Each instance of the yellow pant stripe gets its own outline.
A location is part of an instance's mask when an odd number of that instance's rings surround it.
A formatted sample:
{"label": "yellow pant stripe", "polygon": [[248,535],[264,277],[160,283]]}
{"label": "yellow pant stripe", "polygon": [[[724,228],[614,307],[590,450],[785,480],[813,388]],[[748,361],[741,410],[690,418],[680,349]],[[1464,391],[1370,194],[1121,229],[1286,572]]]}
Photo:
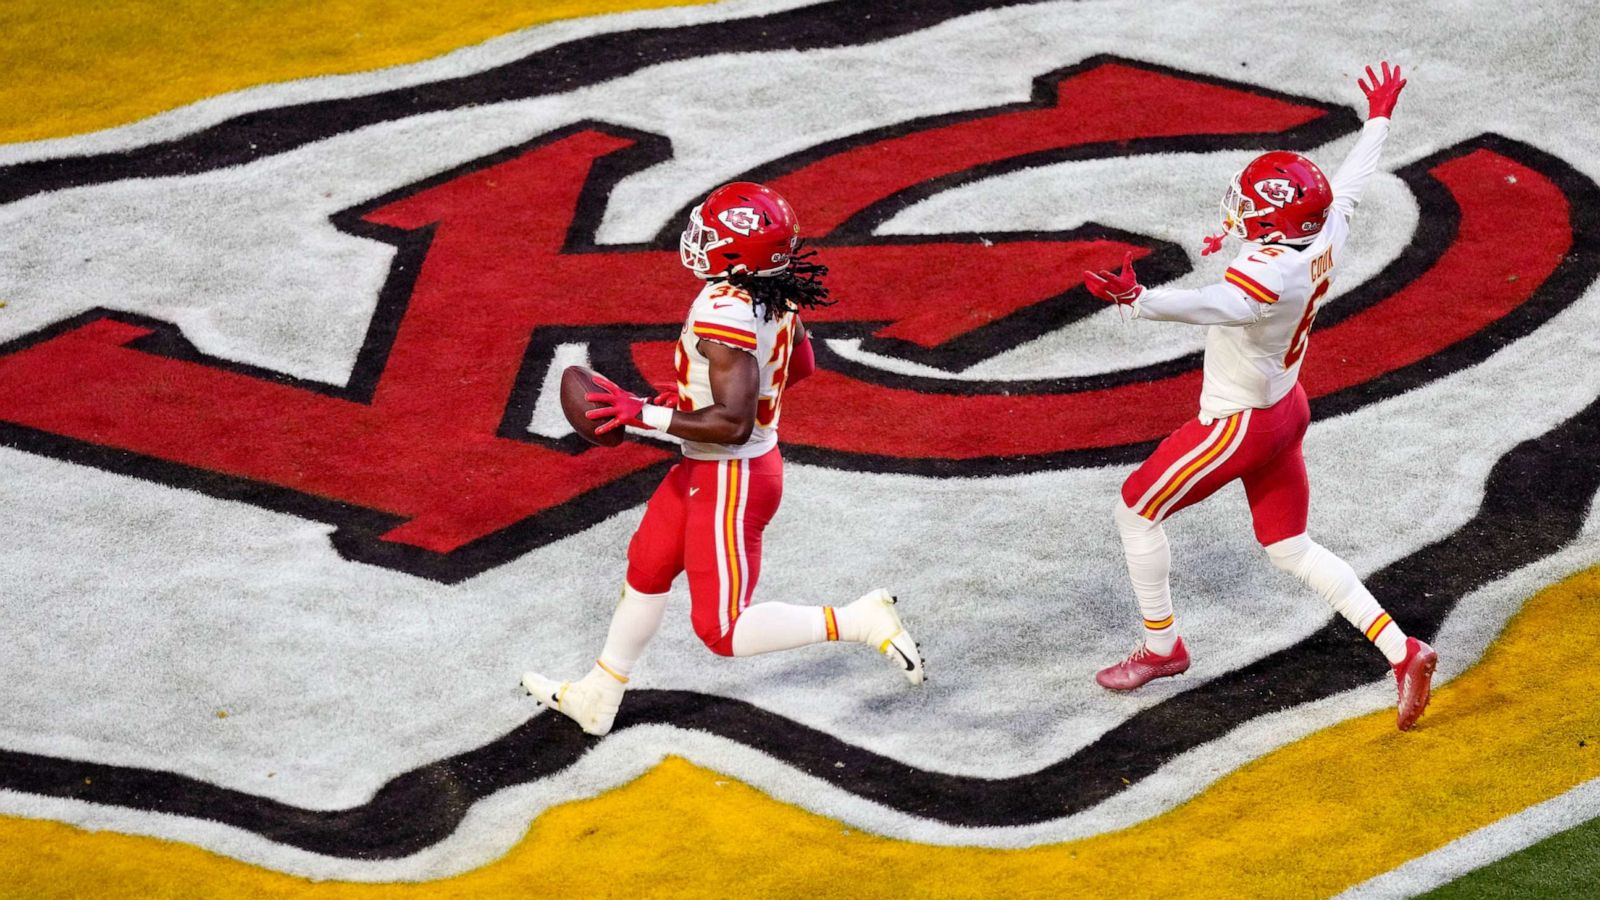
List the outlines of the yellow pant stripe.
{"label": "yellow pant stripe", "polygon": [[1221,437],[1207,451],[1177,474],[1140,512],[1141,516],[1153,520],[1163,503],[1182,488],[1192,476],[1211,462],[1231,444],[1238,429],[1241,414],[1236,414],[1227,418]]}

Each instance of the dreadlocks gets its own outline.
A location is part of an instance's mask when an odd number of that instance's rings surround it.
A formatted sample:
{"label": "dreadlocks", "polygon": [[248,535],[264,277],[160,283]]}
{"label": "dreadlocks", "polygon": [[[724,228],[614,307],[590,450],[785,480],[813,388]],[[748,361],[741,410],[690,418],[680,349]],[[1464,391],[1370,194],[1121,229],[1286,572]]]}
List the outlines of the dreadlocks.
{"label": "dreadlocks", "polygon": [[821,281],[828,271],[827,265],[812,261],[817,251],[800,252],[804,245],[802,240],[791,256],[789,265],[783,272],[769,276],[756,276],[745,272],[708,280],[723,280],[748,293],[753,304],[761,307],[766,320],[770,321],[784,313],[834,305],[836,301],[829,298],[829,290]]}

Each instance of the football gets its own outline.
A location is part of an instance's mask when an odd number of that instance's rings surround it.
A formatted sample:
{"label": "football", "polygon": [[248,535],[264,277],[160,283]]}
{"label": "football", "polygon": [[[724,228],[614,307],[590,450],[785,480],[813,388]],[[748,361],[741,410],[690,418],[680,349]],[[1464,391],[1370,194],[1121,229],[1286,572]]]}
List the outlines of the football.
{"label": "football", "polygon": [[586,440],[595,445],[613,447],[621,443],[625,435],[625,429],[620,427],[602,434],[595,429],[606,420],[594,420],[587,418],[586,412],[606,405],[588,400],[587,394],[602,390],[595,381],[596,373],[587,367],[574,365],[566,368],[562,374],[560,392],[561,405],[566,418],[573,429]]}

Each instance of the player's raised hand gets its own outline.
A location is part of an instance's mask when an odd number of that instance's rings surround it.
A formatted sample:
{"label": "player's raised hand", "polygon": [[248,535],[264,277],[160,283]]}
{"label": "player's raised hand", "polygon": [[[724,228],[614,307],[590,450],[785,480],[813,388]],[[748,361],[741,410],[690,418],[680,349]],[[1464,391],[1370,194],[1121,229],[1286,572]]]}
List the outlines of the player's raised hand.
{"label": "player's raised hand", "polygon": [[1399,95],[1407,82],[1401,77],[1401,68],[1397,65],[1392,69],[1387,61],[1382,61],[1381,66],[1381,77],[1375,74],[1370,65],[1366,67],[1366,75],[1365,80],[1358,78],[1358,84],[1369,101],[1369,119],[1384,117],[1390,117]]}
{"label": "player's raised hand", "polygon": [[1133,304],[1144,290],[1138,281],[1132,265],[1132,251],[1126,254],[1120,273],[1113,273],[1109,271],[1094,272],[1084,271],[1085,286],[1091,294],[1101,299],[1119,306]]}
{"label": "player's raised hand", "polygon": [[636,427],[647,427],[637,418],[647,402],[647,398],[631,395],[607,378],[596,373],[594,381],[603,390],[588,393],[585,398],[594,403],[610,404],[589,410],[585,414],[588,419],[611,419],[594,428],[597,434],[603,434],[625,425],[632,425]]}

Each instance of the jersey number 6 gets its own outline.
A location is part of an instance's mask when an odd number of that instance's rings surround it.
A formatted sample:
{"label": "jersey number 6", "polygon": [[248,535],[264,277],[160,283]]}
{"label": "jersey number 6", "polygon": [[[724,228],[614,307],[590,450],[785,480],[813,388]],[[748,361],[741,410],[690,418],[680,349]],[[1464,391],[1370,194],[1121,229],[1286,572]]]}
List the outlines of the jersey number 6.
{"label": "jersey number 6", "polygon": [[1286,369],[1293,366],[1303,357],[1309,341],[1309,333],[1314,322],[1320,301],[1330,288],[1332,279],[1324,279],[1314,290],[1309,299],[1305,310],[1290,341],[1289,348],[1284,357],[1283,364]]}

